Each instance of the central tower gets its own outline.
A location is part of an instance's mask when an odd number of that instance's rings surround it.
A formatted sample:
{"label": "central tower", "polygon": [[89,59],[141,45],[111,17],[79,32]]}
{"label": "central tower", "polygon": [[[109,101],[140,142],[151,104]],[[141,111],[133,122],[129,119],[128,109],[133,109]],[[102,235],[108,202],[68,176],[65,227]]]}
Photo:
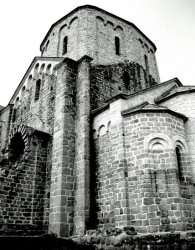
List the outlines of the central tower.
{"label": "central tower", "polygon": [[79,60],[82,56],[87,55],[93,58],[93,64],[110,64],[114,62],[124,62],[124,60],[137,63],[147,70],[147,71],[155,80],[158,84],[160,82],[157,64],[155,57],[156,46],[151,42],[149,38],[142,33],[134,24],[96,7],[94,6],[86,5],[77,8],[55,23],[51,27],[40,46],[43,57],[68,57],[74,60]]}

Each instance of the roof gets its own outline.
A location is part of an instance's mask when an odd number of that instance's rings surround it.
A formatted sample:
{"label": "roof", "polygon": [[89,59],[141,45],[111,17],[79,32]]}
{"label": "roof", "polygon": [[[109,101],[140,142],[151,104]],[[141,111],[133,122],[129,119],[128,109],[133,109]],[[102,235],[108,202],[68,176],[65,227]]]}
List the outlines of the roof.
{"label": "roof", "polygon": [[34,66],[35,64],[38,60],[41,61],[55,61],[59,62],[63,59],[65,58],[57,57],[35,57],[31,63],[29,67],[23,77],[21,81],[15,91],[9,102],[10,105],[13,101],[15,97],[16,97],[24,83],[30,72]]}
{"label": "roof", "polygon": [[181,87],[173,88],[172,88],[165,92],[161,95],[154,99],[155,103],[157,103],[157,104],[169,99],[175,96],[188,93],[195,92],[195,86],[179,86]]}
{"label": "roof", "polygon": [[156,48],[157,49],[155,45],[140,29],[132,23],[124,19],[106,11],[98,7],[91,5],[84,5],[76,8],[60,19],[51,25],[50,29],[49,30],[43,40],[40,46],[40,50],[43,50],[41,49],[43,45],[47,39],[49,35],[55,26],[57,25],[65,19],[72,15],[80,10],[85,9],[93,9],[99,11],[103,13],[119,20],[126,23],[126,24],[130,25],[134,28],[154,47],[154,48],[156,52]]}
{"label": "roof", "polygon": [[160,106],[155,104],[150,104],[147,102],[143,102],[145,103],[142,103],[129,109],[122,111],[121,113],[123,116],[128,115],[133,115],[137,113],[155,112],[156,113],[168,113],[177,117],[181,118],[184,122],[187,121],[188,118],[184,115],[169,109],[168,108],[164,106]]}
{"label": "roof", "polygon": [[177,88],[184,85],[180,82],[178,78],[174,78],[165,82],[155,85],[151,87],[146,88],[130,94],[126,94],[120,93],[106,100],[104,104],[100,107],[96,109],[92,110],[92,114],[95,115],[96,115],[102,112],[106,109],[109,108],[110,103],[111,103],[119,99],[129,99],[133,97],[138,96],[140,94],[144,93],[153,89],[159,88],[159,87],[168,85],[172,83],[175,83],[175,85],[170,88],[162,94],[163,96],[165,92],[171,91],[169,90],[173,88]]}

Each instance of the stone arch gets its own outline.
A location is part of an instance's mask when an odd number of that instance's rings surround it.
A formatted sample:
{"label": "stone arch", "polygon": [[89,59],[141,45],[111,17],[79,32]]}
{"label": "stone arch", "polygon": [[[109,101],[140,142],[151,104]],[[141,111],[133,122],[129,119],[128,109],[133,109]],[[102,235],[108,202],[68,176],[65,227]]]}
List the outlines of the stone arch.
{"label": "stone arch", "polygon": [[8,141],[10,145],[11,141],[12,137],[13,138],[16,133],[21,133],[22,138],[24,141],[25,149],[29,144],[28,131],[26,130],[26,126],[22,125],[18,125],[16,124],[11,130],[10,135],[9,133],[9,137]]}
{"label": "stone arch", "polygon": [[46,74],[50,74],[51,66],[51,64],[48,64],[46,68]]}
{"label": "stone arch", "polygon": [[29,139],[34,130],[33,130],[26,126],[22,124],[21,125],[15,124],[14,125],[11,130],[8,139],[8,145],[7,150],[8,154],[6,158],[9,165],[8,173],[7,174],[9,173],[9,170],[15,171],[19,171],[23,169],[25,167],[26,161],[30,152],[30,139]]}
{"label": "stone arch", "polygon": [[104,136],[102,135],[106,134],[106,129],[105,125],[101,125],[98,130],[98,136]]}
{"label": "stone arch", "polygon": [[77,15],[76,17],[73,18],[69,23],[68,29],[69,29],[74,21],[78,19]]}
{"label": "stone arch", "polygon": [[185,169],[184,167],[186,163],[185,164],[185,160],[188,155],[188,148],[187,144],[183,138],[181,136],[177,135],[173,137],[173,144],[175,152],[176,162],[178,173],[178,178],[180,181],[184,181],[185,172],[184,169]]}
{"label": "stone arch", "polygon": [[26,86],[24,85],[21,90],[20,98],[21,100],[25,97],[24,96],[26,90]]}
{"label": "stone arch", "polygon": [[29,90],[32,79],[32,75],[31,73],[28,77],[27,82],[27,90]]}
{"label": "stone arch", "polygon": [[45,68],[45,63],[43,63],[40,68],[39,73],[42,74]]}
{"label": "stone arch", "polygon": [[108,25],[112,27],[114,30],[114,25],[111,21],[107,21],[106,25]]}
{"label": "stone arch", "polygon": [[159,133],[153,133],[155,134],[151,134],[146,137],[145,136],[144,145],[145,151],[149,152],[153,152],[151,151],[158,149],[160,150],[164,148],[165,149],[173,149],[172,141],[171,140],[169,136]]}
{"label": "stone arch", "polygon": [[114,29],[115,30],[119,30],[123,31],[123,28],[121,26],[117,25]]}
{"label": "stone arch", "polygon": [[102,17],[98,16],[95,18],[99,21],[103,22],[104,24],[104,19]]}
{"label": "stone arch", "polygon": [[173,144],[174,150],[177,146],[181,148],[182,153],[187,153],[188,151],[188,147],[186,142],[181,136],[177,135],[172,138],[173,142]]}
{"label": "stone arch", "polygon": [[64,24],[64,25],[60,27],[60,33],[61,31],[61,30],[65,28],[66,26],[67,28],[67,24]]}
{"label": "stone arch", "polygon": [[40,67],[39,63],[36,63],[36,64],[34,68],[34,75],[37,75],[39,70],[39,65]]}
{"label": "stone arch", "polygon": [[52,70],[52,74],[54,75],[58,74],[57,73],[56,65],[55,65]]}
{"label": "stone arch", "polygon": [[20,99],[19,96],[18,96],[15,101],[14,106],[14,108],[17,108],[19,104]]}

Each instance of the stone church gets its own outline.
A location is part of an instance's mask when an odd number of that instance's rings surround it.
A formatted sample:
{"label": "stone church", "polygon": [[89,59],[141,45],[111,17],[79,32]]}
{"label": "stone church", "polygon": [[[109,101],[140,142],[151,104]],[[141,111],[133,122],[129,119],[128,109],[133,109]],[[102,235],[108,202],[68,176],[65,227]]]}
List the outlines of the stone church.
{"label": "stone church", "polygon": [[6,107],[0,106],[0,235],[7,230],[12,230],[17,234],[24,232],[31,234],[53,233],[60,236],[82,235],[89,229],[134,227],[138,233],[175,232],[195,230],[195,200],[194,196],[195,166],[195,86],[185,86],[176,78],[161,83],[155,55],[156,46],[141,30],[132,23],[94,6],[86,5],[75,9],[53,24],[40,45],[41,56],[34,58]]}

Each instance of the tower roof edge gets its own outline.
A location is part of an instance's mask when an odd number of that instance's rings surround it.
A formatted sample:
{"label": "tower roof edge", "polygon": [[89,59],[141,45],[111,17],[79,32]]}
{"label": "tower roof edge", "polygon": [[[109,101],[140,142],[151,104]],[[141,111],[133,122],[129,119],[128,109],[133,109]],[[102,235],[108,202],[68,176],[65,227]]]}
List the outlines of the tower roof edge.
{"label": "tower roof edge", "polygon": [[72,15],[78,11],[82,9],[93,9],[101,12],[105,14],[115,18],[121,21],[126,23],[126,24],[130,25],[142,35],[153,47],[156,52],[157,48],[155,44],[133,23],[131,23],[131,22],[124,19],[105,10],[95,6],[87,4],[88,5],[82,5],[77,7],[54,23],[51,26],[49,30],[41,43],[40,48],[41,51],[44,43],[48,37],[54,27],[59,23],[65,19]]}

